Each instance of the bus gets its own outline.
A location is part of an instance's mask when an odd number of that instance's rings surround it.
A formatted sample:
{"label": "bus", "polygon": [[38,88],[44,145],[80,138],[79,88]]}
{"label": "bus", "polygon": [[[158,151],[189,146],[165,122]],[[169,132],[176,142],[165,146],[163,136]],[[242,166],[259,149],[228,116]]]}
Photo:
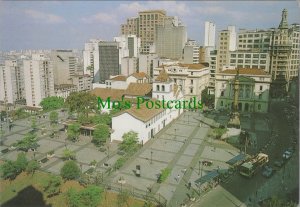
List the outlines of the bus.
{"label": "bus", "polygon": [[263,153],[260,153],[255,156],[251,158],[245,162],[241,165],[240,165],[239,169],[239,173],[244,176],[250,178],[257,173],[257,171],[269,161],[268,155]]}

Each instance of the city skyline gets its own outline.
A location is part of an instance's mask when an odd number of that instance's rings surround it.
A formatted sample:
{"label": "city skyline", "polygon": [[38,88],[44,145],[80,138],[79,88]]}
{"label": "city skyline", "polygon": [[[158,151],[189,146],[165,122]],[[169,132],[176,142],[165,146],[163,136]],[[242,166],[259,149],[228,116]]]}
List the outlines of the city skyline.
{"label": "city skyline", "polygon": [[[88,39],[95,38],[99,38],[105,40],[113,40],[113,37],[120,35],[120,25],[126,22],[126,18],[137,16],[139,11],[154,9],[162,9],[166,10],[168,16],[178,16],[186,26],[188,37],[197,41],[200,45],[204,45],[204,21],[210,21],[216,23],[216,33],[227,28],[228,25],[235,25],[238,29],[242,28],[249,29],[267,29],[273,27],[278,27],[278,23],[281,18],[281,12],[285,7],[288,11],[288,24],[299,23],[300,14],[299,11],[299,4],[295,1],[281,2],[277,1],[257,2],[233,2],[229,1],[219,2],[195,1],[191,2],[177,1],[159,2],[151,1],[141,2],[137,1],[133,2],[122,1],[118,2],[58,2],[54,1],[34,2],[14,2],[0,1],[0,27],[3,28],[0,34],[0,50],[3,51],[27,49],[83,49],[85,43]],[[115,12],[111,11],[113,8]]]}

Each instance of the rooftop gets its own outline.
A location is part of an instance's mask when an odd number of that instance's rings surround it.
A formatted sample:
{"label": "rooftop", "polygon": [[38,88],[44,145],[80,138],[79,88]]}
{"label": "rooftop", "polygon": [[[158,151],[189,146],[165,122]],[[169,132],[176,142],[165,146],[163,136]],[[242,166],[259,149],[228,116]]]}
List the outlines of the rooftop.
{"label": "rooftop", "polygon": [[119,89],[103,88],[96,88],[90,91],[91,94],[101,98],[102,99],[108,99],[106,98],[111,97],[112,100],[121,100],[121,99],[125,92],[125,90]]}
{"label": "rooftop", "polygon": [[152,84],[146,83],[130,83],[126,90],[125,89],[125,93],[126,95],[139,96],[144,96],[148,94],[152,91]]}
{"label": "rooftop", "polygon": [[166,71],[165,70],[164,68],[163,70],[161,70],[159,74],[155,80],[155,81],[162,82],[169,82],[170,80],[170,79]]}
{"label": "rooftop", "polygon": [[116,76],[112,78],[110,78],[110,80],[117,81],[126,81],[127,77],[123,75],[119,75],[117,76]]}
{"label": "rooftop", "polygon": [[145,122],[149,121],[149,120],[157,115],[163,111],[165,109],[159,108],[161,109],[154,109],[156,108],[150,109],[146,108],[146,104],[141,104],[139,110],[136,106],[136,105],[131,107],[131,108],[121,112],[121,113],[114,115],[117,116],[118,116],[122,114],[127,113],[131,115],[137,119],[141,120],[141,121]]}
{"label": "rooftop", "polygon": [[142,72],[136,72],[130,75],[131,76],[132,76],[138,79],[149,78],[149,77],[146,73]]}

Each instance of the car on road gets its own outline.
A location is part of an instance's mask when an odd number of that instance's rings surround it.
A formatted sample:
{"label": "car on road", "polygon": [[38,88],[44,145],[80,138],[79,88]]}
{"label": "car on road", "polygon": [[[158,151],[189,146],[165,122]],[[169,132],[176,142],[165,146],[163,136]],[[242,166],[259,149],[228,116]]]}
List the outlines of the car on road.
{"label": "car on road", "polygon": [[274,165],[275,169],[277,169],[275,168],[279,169],[284,165],[284,161],[282,160],[276,160],[273,165]]}
{"label": "car on road", "polygon": [[263,170],[262,175],[267,178],[271,177],[272,176],[274,172],[273,168],[267,165],[266,165]]}
{"label": "car on road", "polygon": [[208,160],[204,160],[203,162],[202,160],[202,165],[206,166],[210,166],[214,163],[213,162]]}
{"label": "car on road", "polygon": [[287,160],[290,159],[293,153],[293,150],[290,148],[286,150],[283,154],[283,156],[282,154],[283,159]]}

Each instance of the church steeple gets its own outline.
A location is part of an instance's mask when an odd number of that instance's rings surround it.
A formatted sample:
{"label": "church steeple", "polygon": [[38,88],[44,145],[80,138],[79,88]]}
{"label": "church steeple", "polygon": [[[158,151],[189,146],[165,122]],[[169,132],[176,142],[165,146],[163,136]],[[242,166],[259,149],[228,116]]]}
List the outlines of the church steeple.
{"label": "church steeple", "polygon": [[288,29],[288,25],[287,18],[288,13],[287,9],[284,9],[282,12],[282,18],[278,28],[281,29]]}

